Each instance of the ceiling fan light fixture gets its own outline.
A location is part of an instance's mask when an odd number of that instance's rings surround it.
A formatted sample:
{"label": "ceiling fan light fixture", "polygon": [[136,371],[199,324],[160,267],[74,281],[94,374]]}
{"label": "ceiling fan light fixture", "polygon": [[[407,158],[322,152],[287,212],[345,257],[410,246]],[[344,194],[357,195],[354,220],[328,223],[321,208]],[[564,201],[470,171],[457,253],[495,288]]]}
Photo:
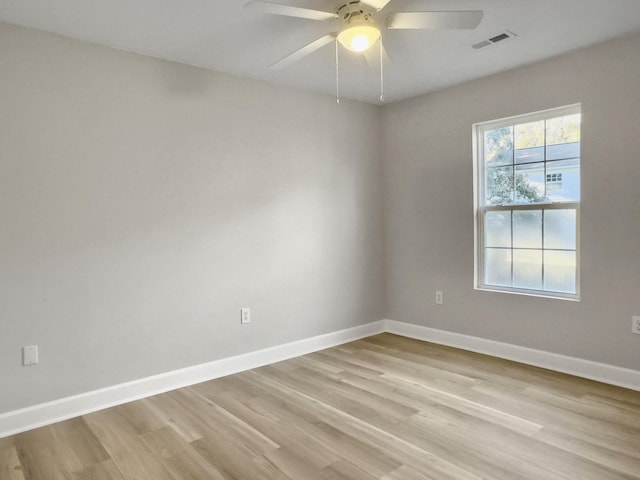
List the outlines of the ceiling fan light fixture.
{"label": "ceiling fan light fixture", "polygon": [[373,25],[357,25],[348,28],[339,33],[337,39],[347,49],[354,52],[364,52],[369,48],[379,39],[381,34],[379,29]]}

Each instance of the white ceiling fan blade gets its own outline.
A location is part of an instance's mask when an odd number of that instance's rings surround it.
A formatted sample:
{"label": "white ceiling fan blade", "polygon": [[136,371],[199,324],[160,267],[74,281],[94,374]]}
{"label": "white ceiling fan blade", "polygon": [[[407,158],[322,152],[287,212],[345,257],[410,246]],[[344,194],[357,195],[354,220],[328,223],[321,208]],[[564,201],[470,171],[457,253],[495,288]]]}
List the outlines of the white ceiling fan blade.
{"label": "white ceiling fan blade", "polygon": [[327,12],[323,11],[303,8],[264,1],[259,0],[255,0],[246,4],[244,7],[245,8],[264,13],[301,18],[320,21],[325,20],[334,19],[339,16],[335,13]]}
{"label": "white ceiling fan blade", "polygon": [[431,12],[398,12],[390,14],[387,18],[387,27],[390,29],[475,29],[479,24],[483,17],[483,11],[435,11]]}
{"label": "white ceiling fan blade", "polygon": [[361,3],[369,6],[373,8],[378,11],[383,9],[390,1],[391,0],[361,0]]}
{"label": "white ceiling fan blade", "polygon": [[326,45],[335,41],[337,34],[333,33],[324,36],[299,49],[278,61],[270,66],[269,69],[278,69],[283,68],[299,60]]}

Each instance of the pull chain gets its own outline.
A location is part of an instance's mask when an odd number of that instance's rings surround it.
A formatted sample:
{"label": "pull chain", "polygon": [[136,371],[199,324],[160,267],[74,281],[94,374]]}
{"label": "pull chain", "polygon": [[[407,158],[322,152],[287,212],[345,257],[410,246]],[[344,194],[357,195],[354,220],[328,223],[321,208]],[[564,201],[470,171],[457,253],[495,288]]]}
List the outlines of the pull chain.
{"label": "pull chain", "polygon": [[339,50],[338,41],[336,37],[335,46],[335,56],[336,78],[336,100],[339,105],[340,102],[339,78]]}
{"label": "pull chain", "polygon": [[380,102],[384,101],[384,79],[383,56],[383,44],[382,37],[381,35],[379,40],[380,60]]}

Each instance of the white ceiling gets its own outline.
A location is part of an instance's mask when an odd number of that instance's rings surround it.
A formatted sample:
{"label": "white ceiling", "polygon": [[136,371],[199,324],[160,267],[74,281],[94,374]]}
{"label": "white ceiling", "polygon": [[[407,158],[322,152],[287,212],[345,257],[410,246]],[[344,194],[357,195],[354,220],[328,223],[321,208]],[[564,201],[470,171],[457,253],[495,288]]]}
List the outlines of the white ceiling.
{"label": "white ceiling", "polygon": [[[142,54],[332,95],[336,92],[335,47],[328,45],[285,69],[269,71],[268,66],[300,47],[333,30],[330,23],[263,14],[242,8],[248,0],[0,0],[0,20]],[[396,101],[536,61],[632,32],[640,32],[640,0],[392,0],[384,11],[439,10],[484,10],[484,17],[479,27],[471,31],[434,31],[396,30],[382,32],[388,57],[384,67],[385,103]],[[340,61],[340,96],[372,103],[379,103],[379,66],[369,64],[363,56],[342,50]],[[271,0],[301,7],[334,10],[337,2],[333,0]],[[478,50],[471,49],[471,45],[507,30],[517,33],[518,37]]]}

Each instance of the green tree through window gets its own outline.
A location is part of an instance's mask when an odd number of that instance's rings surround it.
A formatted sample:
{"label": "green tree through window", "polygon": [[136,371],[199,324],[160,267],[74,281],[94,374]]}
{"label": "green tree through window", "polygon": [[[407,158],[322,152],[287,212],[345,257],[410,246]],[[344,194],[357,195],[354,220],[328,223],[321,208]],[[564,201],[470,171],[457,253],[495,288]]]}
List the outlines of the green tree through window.
{"label": "green tree through window", "polygon": [[[499,168],[495,168],[488,171],[486,180],[487,201],[495,205],[504,205],[513,203],[513,193],[514,189],[513,176],[513,171]],[[524,174],[518,173],[515,177],[515,192],[518,197],[532,203],[545,201],[545,197],[541,193],[538,188],[532,185]]]}

